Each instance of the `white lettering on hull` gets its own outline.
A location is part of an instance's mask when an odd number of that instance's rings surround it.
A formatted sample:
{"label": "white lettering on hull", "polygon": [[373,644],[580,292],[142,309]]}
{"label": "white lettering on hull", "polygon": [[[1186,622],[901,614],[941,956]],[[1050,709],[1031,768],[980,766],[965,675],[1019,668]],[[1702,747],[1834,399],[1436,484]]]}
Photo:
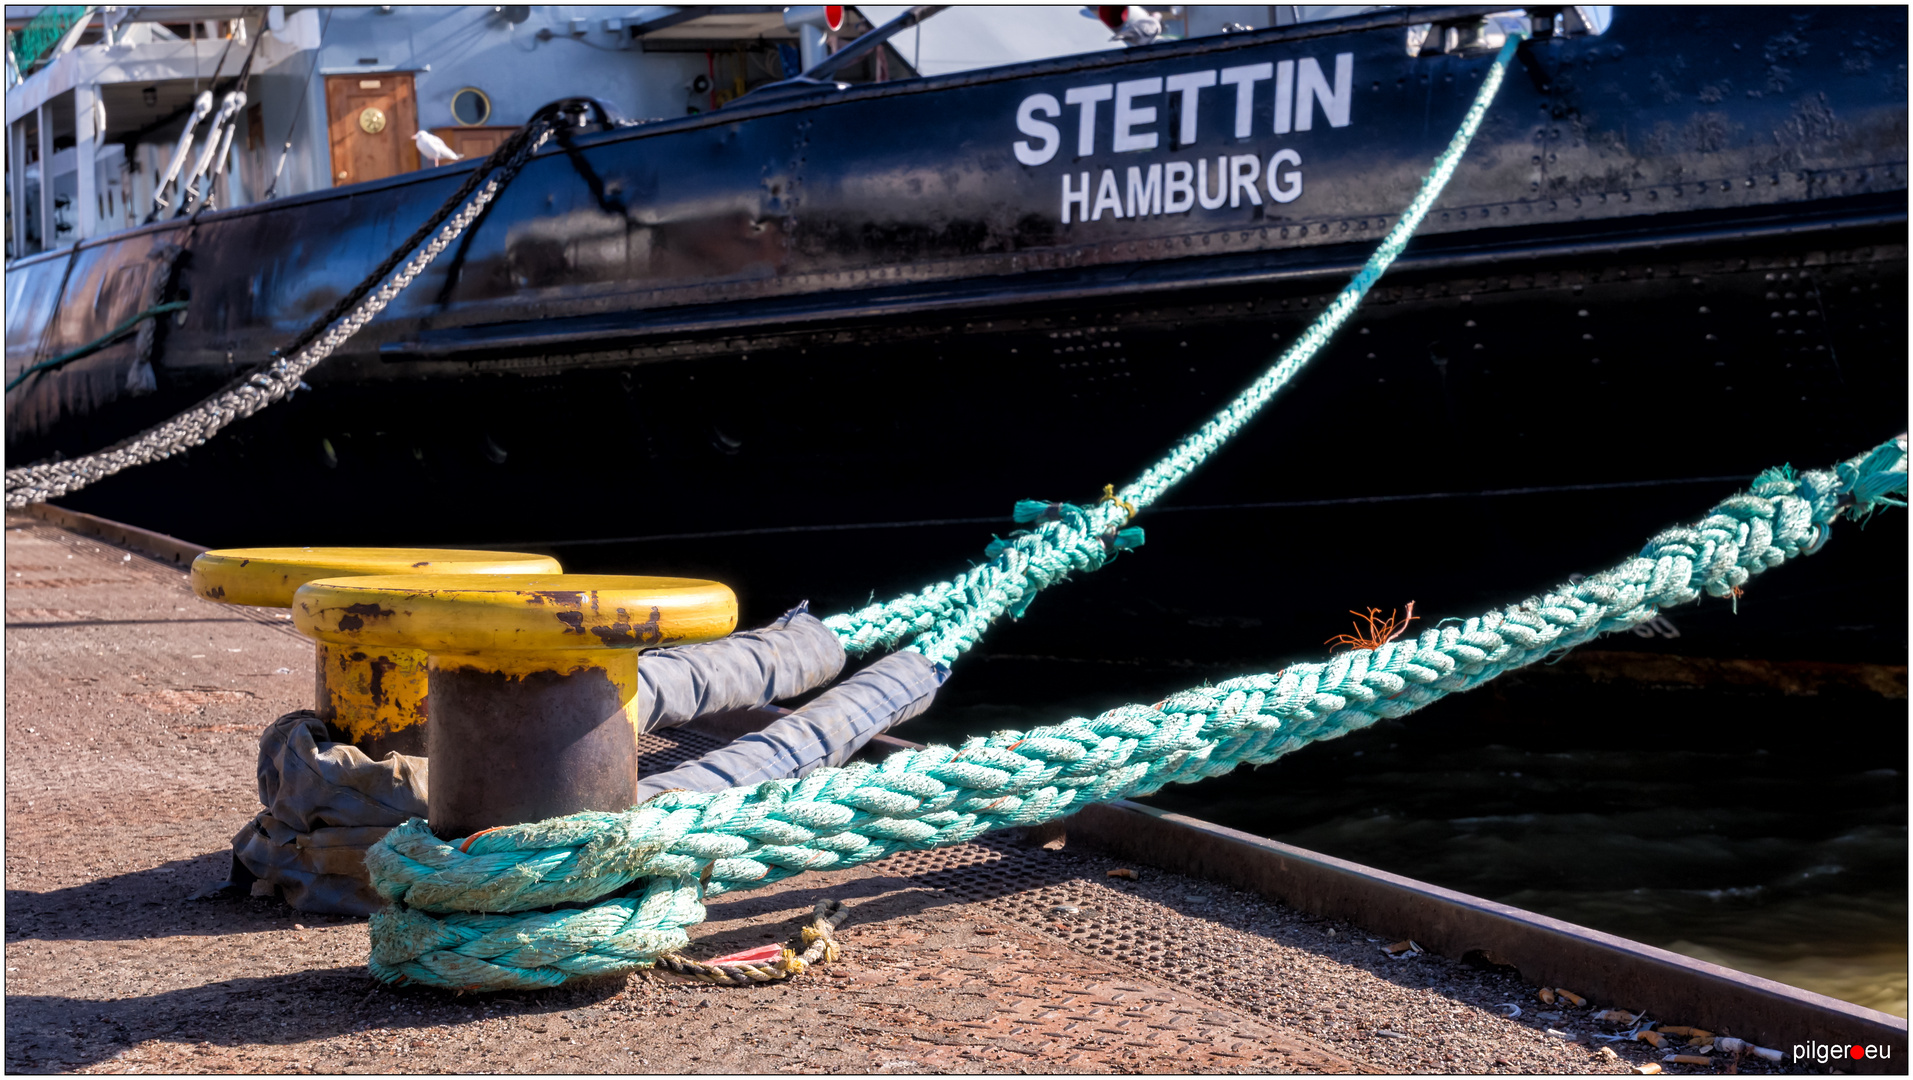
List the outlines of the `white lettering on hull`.
{"label": "white lettering on hull", "polygon": [[1127,172],[1127,189],[1126,216],[1132,217],[1162,214],[1163,200],[1162,177],[1163,167],[1160,162],[1149,166],[1146,175],[1140,166],[1129,166]]}
{"label": "white lettering on hull", "polygon": [[[1271,198],[1277,203],[1285,204],[1293,201],[1302,194],[1303,186],[1300,155],[1292,149],[1284,148],[1271,157],[1265,174],[1267,187]],[[1282,175],[1278,187],[1278,168],[1283,165],[1289,165],[1292,170]]]}
{"label": "white lettering on hull", "polygon": [[1303,193],[1302,160],[1298,152],[1286,147],[1272,155],[1265,165],[1255,154],[1227,155],[1191,162],[1179,160],[1128,166],[1124,175],[1108,167],[1096,174],[1086,171],[1062,175],[1061,222],[1100,221],[1106,212],[1111,218],[1132,218],[1184,213],[1199,204],[1205,210],[1264,205],[1259,180],[1266,189],[1269,199],[1280,205],[1295,201]]}
{"label": "white lettering on hull", "polygon": [[[1228,132],[1225,141],[1242,142],[1255,138],[1258,109],[1267,109],[1264,131],[1279,136],[1317,131],[1318,114],[1330,130],[1351,126],[1355,85],[1352,53],[1338,53],[1327,64],[1313,56],[1065,88],[1060,102],[1054,93],[1031,93],[1020,102],[1014,122],[1022,137],[1011,144],[1017,162],[1032,168],[1051,163],[1064,148],[1064,129],[1058,124],[1067,106],[1075,106],[1075,163],[1084,164],[1099,153],[1128,154],[1161,150],[1188,151],[1207,130]],[[1296,148],[1282,147],[1266,158],[1244,146],[1241,152],[1070,171],[1061,176],[1061,222],[1067,224],[1153,216],[1248,206],[1291,204],[1304,194],[1302,155]],[[1203,90],[1235,90],[1204,96]]]}
{"label": "white lettering on hull", "polygon": [[1046,163],[1056,155],[1061,143],[1060,133],[1056,125],[1037,118],[1039,114],[1043,116],[1053,117],[1061,115],[1061,106],[1053,95],[1040,93],[1025,98],[1018,110],[1017,127],[1021,133],[1044,140],[1041,146],[1034,146],[1027,140],[1018,140],[1012,148],[1019,162],[1028,166],[1038,166]]}

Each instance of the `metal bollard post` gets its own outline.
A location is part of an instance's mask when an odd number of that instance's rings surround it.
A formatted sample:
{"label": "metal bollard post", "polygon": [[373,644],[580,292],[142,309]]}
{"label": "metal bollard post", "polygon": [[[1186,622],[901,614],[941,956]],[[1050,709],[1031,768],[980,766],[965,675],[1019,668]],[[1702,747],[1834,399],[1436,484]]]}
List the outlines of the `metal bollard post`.
{"label": "metal bollard post", "polygon": [[491,828],[592,810],[622,811],[634,804],[638,779],[638,655],[644,648],[716,639],[736,628],[737,606],[733,591],[720,583],[692,579],[587,575],[370,577],[315,580],[297,590],[293,624],[308,635],[334,646],[372,652],[405,647],[426,654],[432,722],[428,726],[429,822],[440,838],[453,839]]}
{"label": "metal bollard post", "polygon": [[[229,604],[290,609],[297,589],[311,580],[368,575],[517,574],[559,574],[563,570],[554,558],[524,553],[445,549],[325,547],[284,547],[211,550],[196,557],[190,574],[193,591],[203,599]],[[426,665],[424,655],[412,649],[366,650],[317,642],[315,661],[315,711],[341,741],[350,742],[375,760],[392,751],[415,755],[426,754]]]}

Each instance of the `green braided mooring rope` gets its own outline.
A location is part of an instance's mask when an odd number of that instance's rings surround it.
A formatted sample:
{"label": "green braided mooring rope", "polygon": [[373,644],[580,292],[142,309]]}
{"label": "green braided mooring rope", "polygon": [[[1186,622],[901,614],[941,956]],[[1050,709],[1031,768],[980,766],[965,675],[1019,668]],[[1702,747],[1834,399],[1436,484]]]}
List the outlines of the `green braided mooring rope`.
{"label": "green braided mooring rope", "polygon": [[[1836,517],[1860,521],[1882,506],[1905,506],[1907,442],[1903,435],[1828,470],[1769,469],[1694,525],[1665,529],[1621,565],[1542,595],[1404,640],[1178,693],[1156,706],[1130,705],[1052,726],[969,739],[962,747],[897,752],[884,760],[713,793],[670,792],[626,813],[589,813],[484,832],[457,845],[438,840],[420,818],[393,830],[366,854],[373,885],[392,905],[372,919],[370,968],[382,980],[473,990],[550,987],[574,977],[635,971],[688,944],[687,928],[704,919],[703,897],[775,881],[806,870],[855,866],[896,852],[959,843],[992,829],[1053,821],[1088,803],[1139,795],[1272,760],[1305,745],[1399,716],[1600,635],[1639,626],[1673,605],[1736,594],[1752,577],[1821,548]],[[581,910],[530,911],[605,898]]]}
{"label": "green braided mooring rope", "polygon": [[1037,593],[1075,571],[1096,571],[1120,550],[1142,543],[1142,530],[1122,528],[1133,515],[1154,502],[1240,431],[1283,386],[1328,343],[1407,244],[1457,168],[1497,92],[1517,47],[1526,35],[1517,32],[1505,42],[1456,133],[1433,166],[1414,200],[1357,274],[1310,327],[1261,376],[1212,419],[1128,485],[1092,508],[1028,501],[1016,505],[1016,521],[1043,525],[990,546],[989,561],[951,580],[890,601],[823,619],[853,655],[894,648],[910,637],[907,647],[945,664],[972,648],[990,624],[1006,613],[1020,615]]}

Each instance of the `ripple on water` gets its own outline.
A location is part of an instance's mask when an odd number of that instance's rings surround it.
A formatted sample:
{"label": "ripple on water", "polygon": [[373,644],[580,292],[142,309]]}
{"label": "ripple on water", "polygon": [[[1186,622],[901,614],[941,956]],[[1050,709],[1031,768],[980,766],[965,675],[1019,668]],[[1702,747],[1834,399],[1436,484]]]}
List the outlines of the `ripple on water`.
{"label": "ripple on water", "polygon": [[[1907,1015],[1907,790],[1899,771],[1877,764],[1906,758],[1905,702],[1878,698],[1831,703],[1809,697],[1736,700],[1730,713],[1713,716],[1689,695],[1590,693],[1568,713],[1559,699],[1528,713],[1504,700],[1485,710],[1462,694],[1408,718],[1305,749],[1253,773],[1242,772],[1151,797],[1157,805],[1443,886],[1502,902],[1902,1016]],[[1844,743],[1839,754],[1800,754],[1799,736],[1837,716]],[[1590,709],[1629,717],[1625,726],[1578,724]]]}

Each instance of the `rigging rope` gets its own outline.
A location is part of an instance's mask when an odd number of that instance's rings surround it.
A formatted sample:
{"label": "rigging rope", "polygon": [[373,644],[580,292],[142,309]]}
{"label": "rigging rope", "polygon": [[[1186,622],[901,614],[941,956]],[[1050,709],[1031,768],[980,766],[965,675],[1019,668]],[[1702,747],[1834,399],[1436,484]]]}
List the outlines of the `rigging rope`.
{"label": "rigging rope", "polygon": [[[1882,506],[1905,506],[1907,443],[1904,434],[1830,469],[1797,473],[1789,466],[1768,469],[1693,525],[1665,529],[1621,565],[1512,605],[1378,646],[1180,692],[1153,706],[1124,705],[1091,719],[970,739],[962,746],[898,752],[881,761],[712,793],[667,792],[625,813],[589,813],[485,831],[456,844],[439,840],[421,818],[396,828],[366,853],[374,888],[392,904],[371,920],[371,971],[382,980],[478,990],[555,986],[573,977],[643,969],[689,944],[686,928],[704,919],[703,899],[815,869],[844,869],[898,852],[961,843],[989,830],[1051,821],[1093,802],[1131,797],[1270,761],[1306,745],[1397,717],[1604,634],[1631,628],[1703,595],[1734,596],[1754,576],[1821,549],[1836,517],[1861,521]],[[532,911],[596,901],[586,908]]]}
{"label": "rigging rope", "polygon": [[1203,426],[1119,492],[1107,491],[1104,500],[1090,508],[1028,501],[1017,503],[1015,519],[1042,525],[990,545],[987,562],[955,578],[883,603],[823,619],[853,655],[904,646],[946,665],[973,647],[991,623],[1006,613],[1020,616],[1038,592],[1075,571],[1095,571],[1121,550],[1142,544],[1142,529],[1123,527],[1142,509],[1148,507],[1230,440],[1328,343],[1407,244],[1457,168],[1502,83],[1507,68],[1525,34],[1515,33],[1503,44],[1461,124],[1423,182],[1420,191],[1365,264],[1310,327],[1260,377]]}
{"label": "rigging rope", "polygon": [[325,38],[334,9],[327,7],[316,45],[312,50],[313,54],[307,77],[302,86],[301,95],[291,115],[278,164],[275,168],[272,180],[261,197],[262,202],[275,199],[277,186],[293,145],[292,137],[296,129],[299,118],[304,115],[304,106],[317,71],[325,42]]}

